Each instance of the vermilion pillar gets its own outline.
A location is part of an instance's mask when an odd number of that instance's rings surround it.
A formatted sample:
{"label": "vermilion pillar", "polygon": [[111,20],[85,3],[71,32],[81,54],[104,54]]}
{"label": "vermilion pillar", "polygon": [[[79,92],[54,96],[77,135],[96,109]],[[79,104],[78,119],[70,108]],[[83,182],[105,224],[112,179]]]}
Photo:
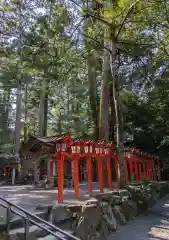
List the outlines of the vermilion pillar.
{"label": "vermilion pillar", "polygon": [[74,195],[76,199],[79,198],[79,163],[78,165],[79,162],[77,158],[75,159],[74,160]]}
{"label": "vermilion pillar", "polygon": [[62,203],[63,202],[63,198],[64,182],[64,157],[62,153],[60,155],[60,159],[58,159],[58,202]]}
{"label": "vermilion pillar", "polygon": [[153,180],[156,181],[157,180],[156,175],[155,168],[154,159],[152,160],[153,170]]}
{"label": "vermilion pillar", "polygon": [[114,156],[115,163],[116,177],[116,182],[119,187],[119,172],[118,161],[118,157],[116,156]]}
{"label": "vermilion pillar", "polygon": [[130,176],[133,176],[133,166],[132,159],[130,158],[128,159],[129,165]]}
{"label": "vermilion pillar", "polygon": [[136,182],[140,181],[139,180],[138,172],[138,168],[136,158],[134,158],[134,162],[135,170]]}
{"label": "vermilion pillar", "polygon": [[148,161],[147,166],[147,168],[148,180],[152,179],[151,178],[150,167],[150,163]]}
{"label": "vermilion pillar", "polygon": [[140,162],[139,164],[139,178],[141,182],[142,180],[142,166]]}
{"label": "vermilion pillar", "polygon": [[150,168],[151,174],[151,179],[153,182],[154,177],[153,174],[154,176],[153,171],[153,160],[151,160],[151,170]]}
{"label": "vermilion pillar", "polygon": [[50,178],[53,178],[53,171],[54,161],[52,160],[50,160]]}
{"label": "vermilion pillar", "polygon": [[98,159],[97,161],[98,165],[98,175],[100,187],[100,192],[103,193],[103,174],[102,163],[102,159]]}
{"label": "vermilion pillar", "polygon": [[143,173],[144,179],[147,179],[146,170],[146,165],[144,161],[143,166]]}
{"label": "vermilion pillar", "polygon": [[129,182],[128,169],[128,159],[126,157],[125,162],[125,170],[126,180],[126,184],[130,183]]}
{"label": "vermilion pillar", "polygon": [[92,194],[92,169],[91,156],[88,156],[87,159],[87,171],[88,185],[88,190],[90,197]]}
{"label": "vermilion pillar", "polygon": [[110,159],[108,156],[106,160],[107,171],[108,177],[108,181],[109,189],[112,190],[112,179],[111,168],[111,164]]}
{"label": "vermilion pillar", "polygon": [[160,162],[158,158],[157,160],[158,168],[158,181],[161,181],[160,166]]}

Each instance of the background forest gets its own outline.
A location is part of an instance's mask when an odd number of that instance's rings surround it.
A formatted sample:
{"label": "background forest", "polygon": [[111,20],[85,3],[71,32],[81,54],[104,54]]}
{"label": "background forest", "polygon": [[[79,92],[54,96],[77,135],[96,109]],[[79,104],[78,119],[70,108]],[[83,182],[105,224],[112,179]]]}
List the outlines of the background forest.
{"label": "background forest", "polygon": [[152,0],[148,1],[142,0],[58,0],[2,0],[0,4],[0,153],[18,153],[22,142],[27,140],[30,135],[52,135],[70,132],[73,137],[80,138],[103,139],[117,142],[117,148],[119,156],[123,152],[125,144],[139,148],[144,151],[161,156],[164,167],[168,162],[169,132],[169,19],[169,0]]}

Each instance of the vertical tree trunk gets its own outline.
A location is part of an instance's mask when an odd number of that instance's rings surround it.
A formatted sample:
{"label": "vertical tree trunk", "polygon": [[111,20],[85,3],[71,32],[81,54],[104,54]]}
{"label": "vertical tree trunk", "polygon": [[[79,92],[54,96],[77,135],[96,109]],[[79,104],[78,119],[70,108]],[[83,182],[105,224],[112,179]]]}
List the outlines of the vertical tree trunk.
{"label": "vertical tree trunk", "polygon": [[99,138],[99,134],[98,119],[98,103],[97,98],[98,100],[97,85],[96,72],[95,68],[96,63],[92,54],[89,54],[87,59],[88,67],[88,77],[89,89],[89,93],[90,105],[92,113],[92,120],[94,124],[94,138],[97,139]]}
{"label": "vertical tree trunk", "polygon": [[[111,82],[109,84],[110,101],[110,107],[109,122],[109,139],[110,141],[114,141],[115,140],[114,135],[115,137],[115,109],[114,105],[113,90],[113,86],[112,75],[111,78]],[[110,73],[111,75],[111,70]]]}
{"label": "vertical tree trunk", "polygon": [[48,105],[48,84],[46,79],[43,79],[42,81],[42,85],[40,97],[39,115],[39,134],[42,136],[46,136],[47,134],[47,121]]}
{"label": "vertical tree trunk", "polygon": [[[109,75],[110,70],[109,59],[109,54],[104,48],[103,69],[103,75],[101,83],[100,96],[100,109],[99,128],[99,139],[103,139],[104,140],[109,141],[109,79],[110,73]],[[107,45],[106,42],[105,45]]]}
{"label": "vertical tree trunk", "polygon": [[125,167],[124,148],[124,126],[123,121],[122,104],[120,99],[119,90],[119,85],[117,69],[117,62],[116,64],[117,58],[117,47],[116,43],[112,41],[111,44],[111,48],[112,54],[110,54],[110,64],[112,76],[113,85],[113,89],[114,105],[115,109],[116,129],[116,133],[117,149],[117,153],[119,166],[120,180],[120,188],[123,188],[125,185]]}
{"label": "vertical tree trunk", "polygon": [[20,147],[20,140],[21,124],[21,112],[22,108],[21,110],[22,104],[22,96],[21,89],[22,91],[21,84],[21,83],[19,79],[18,78],[17,88],[17,92],[16,96],[17,94],[16,105],[16,113],[15,128],[15,138],[16,152],[19,153]]}
{"label": "vertical tree trunk", "polygon": [[27,140],[27,124],[28,110],[28,105],[27,107],[28,101],[28,84],[26,84],[25,89],[24,104],[25,102],[24,107],[24,142],[28,141]]}
{"label": "vertical tree trunk", "polygon": [[22,0],[20,0],[18,3],[19,21],[19,38],[18,43],[19,41],[18,52],[19,58],[18,65],[17,82],[17,86],[16,103],[16,112],[15,129],[15,140],[16,152],[18,155],[20,148],[20,142],[21,124],[22,104],[22,95],[21,90],[22,92],[22,85],[21,87],[22,81],[22,40],[23,36],[22,11]]}

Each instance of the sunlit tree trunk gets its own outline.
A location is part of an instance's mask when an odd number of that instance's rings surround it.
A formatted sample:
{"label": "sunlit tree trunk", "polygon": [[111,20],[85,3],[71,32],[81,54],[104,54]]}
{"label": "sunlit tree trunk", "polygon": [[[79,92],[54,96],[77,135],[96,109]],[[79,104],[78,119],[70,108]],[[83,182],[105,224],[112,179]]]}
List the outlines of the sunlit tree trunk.
{"label": "sunlit tree trunk", "polygon": [[[104,48],[103,61],[103,65],[102,72],[103,72],[102,76],[100,94],[100,109],[99,126],[99,139],[103,139],[104,140],[109,141],[109,83],[110,71],[109,58],[109,54]],[[106,29],[104,38],[106,39],[107,33]],[[107,39],[104,44],[106,47],[107,45]]]}
{"label": "sunlit tree trunk", "polygon": [[117,152],[119,166],[120,182],[120,188],[123,188],[125,185],[125,167],[124,148],[124,127],[123,118],[122,105],[119,92],[120,92],[119,79],[118,80],[117,61],[117,45],[112,39],[111,44],[111,51],[112,53],[110,55],[110,64],[112,76],[113,91],[114,105],[115,110],[116,128],[116,132]]}

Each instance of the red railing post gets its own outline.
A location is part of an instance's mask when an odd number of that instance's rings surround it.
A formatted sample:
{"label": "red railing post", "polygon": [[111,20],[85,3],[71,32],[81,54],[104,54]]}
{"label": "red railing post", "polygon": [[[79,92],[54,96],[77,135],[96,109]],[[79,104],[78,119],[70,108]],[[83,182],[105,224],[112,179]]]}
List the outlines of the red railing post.
{"label": "red railing post", "polygon": [[118,187],[119,185],[120,180],[119,177],[119,172],[118,161],[118,157],[116,156],[112,157],[114,158],[115,164],[116,178],[116,182]]}
{"label": "red railing post", "polygon": [[87,156],[87,171],[88,185],[88,190],[90,197],[92,194],[92,169],[91,156]]}
{"label": "red railing post", "polygon": [[128,158],[129,165],[130,177],[130,179],[132,175],[133,177],[133,165],[132,158]]}
{"label": "red railing post", "polygon": [[126,156],[125,161],[125,170],[126,180],[126,184],[130,183],[129,182],[128,168],[128,160]]}
{"label": "red railing post", "polygon": [[158,157],[157,161],[158,165],[158,181],[161,181],[160,166],[160,162]]}
{"label": "red railing post", "polygon": [[98,165],[98,175],[100,188],[100,192],[103,193],[104,189],[103,191],[103,171],[102,164],[102,160],[100,157],[97,161]]}
{"label": "red railing post", "polygon": [[112,179],[111,168],[110,157],[107,157],[106,160],[107,171],[108,177],[108,181],[109,189],[112,190]]}
{"label": "red railing post", "polygon": [[75,158],[74,161],[74,195],[77,200],[79,197],[79,163],[78,158]]}
{"label": "red railing post", "polygon": [[142,180],[142,166],[140,162],[139,164],[139,178],[141,182]]}
{"label": "red railing post", "polygon": [[154,159],[152,160],[153,170],[153,180],[156,181],[157,180],[156,175],[155,168]]}
{"label": "red railing post", "polygon": [[147,179],[146,170],[146,165],[144,160],[143,165],[143,174],[145,181]]}
{"label": "red railing post", "polygon": [[58,160],[58,202],[61,203],[63,202],[63,198],[64,184],[64,157],[63,153],[60,153],[60,158]]}
{"label": "red railing post", "polygon": [[135,172],[135,176],[137,184],[139,180],[138,172],[138,168],[136,158],[134,158]]}

